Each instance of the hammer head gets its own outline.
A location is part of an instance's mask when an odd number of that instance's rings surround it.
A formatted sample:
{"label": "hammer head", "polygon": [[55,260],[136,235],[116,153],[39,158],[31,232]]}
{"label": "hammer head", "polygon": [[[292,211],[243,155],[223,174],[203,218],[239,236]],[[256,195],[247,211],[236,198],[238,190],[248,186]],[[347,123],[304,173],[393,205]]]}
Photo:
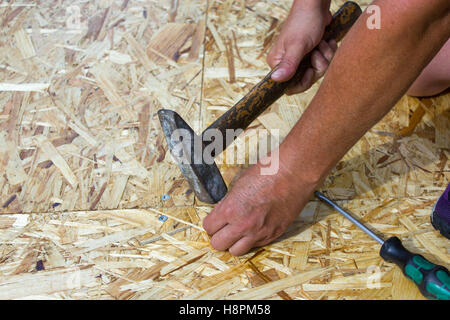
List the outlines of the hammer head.
{"label": "hammer head", "polygon": [[177,162],[180,169],[199,199],[204,202],[213,204],[221,200],[227,192],[227,187],[216,164],[212,161],[205,162],[202,152],[203,148],[202,138],[196,134],[188,124],[183,120],[179,114],[171,110],[161,109],[158,112],[159,119],[170,151],[173,157]]}

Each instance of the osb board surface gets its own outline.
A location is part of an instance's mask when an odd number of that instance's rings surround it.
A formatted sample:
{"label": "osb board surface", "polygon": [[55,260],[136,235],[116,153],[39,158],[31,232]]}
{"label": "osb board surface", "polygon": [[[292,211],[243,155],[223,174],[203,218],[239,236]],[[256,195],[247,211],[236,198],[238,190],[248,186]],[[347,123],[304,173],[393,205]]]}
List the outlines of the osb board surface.
{"label": "osb board surface", "polygon": [[[0,298],[8,298],[143,299],[280,299],[279,291],[292,299],[388,299],[421,298],[414,286],[401,276],[397,267],[382,260],[378,255],[379,245],[338,214],[319,202],[311,202],[299,216],[282,240],[238,258],[232,257],[226,252],[218,252],[210,248],[207,235],[197,225],[210,209],[205,207],[166,209],[162,212],[151,209],[125,209],[32,214],[2,215],[0,281]],[[433,229],[429,222],[429,208],[432,198],[420,197],[415,199],[354,200],[341,203],[364,221],[387,236],[394,235],[402,238],[405,246],[436,262],[449,266],[448,242]],[[160,212],[170,217],[164,222],[159,220]],[[185,226],[189,227],[173,235],[169,233]],[[156,235],[161,235],[160,239],[150,242]]]}
{"label": "osb board surface", "polygon": [[[147,206],[161,206],[161,194],[170,192],[176,205],[193,204],[193,198],[174,163],[165,160],[166,150],[156,113],[159,108],[177,109],[192,124],[198,117],[199,113],[202,60],[200,56],[202,42],[197,43],[197,53],[190,53],[195,33],[203,34],[206,3],[201,1],[184,1],[180,3],[171,1],[72,1],[17,7],[2,6],[1,15],[5,26],[2,31],[1,80],[9,85],[24,84],[24,88],[3,87],[1,96],[2,116],[0,142],[2,146],[2,171],[6,173],[0,180],[1,202],[5,203],[12,195],[17,197],[8,207],[8,212],[40,212],[50,210],[58,211]],[[72,10],[67,7],[78,8],[80,15],[80,23],[73,26]],[[161,44],[160,37],[170,38]],[[177,192],[182,193],[182,199],[177,199]]]}
{"label": "osb board surface", "polygon": [[[325,206],[312,201],[283,238],[254,257],[256,250],[239,259],[212,249],[200,221],[212,209],[195,203],[193,194],[168,155],[156,115],[158,108],[177,110],[198,133],[232,105],[269,71],[264,57],[290,6],[290,1],[78,1],[0,7],[1,33],[0,69],[2,86],[0,97],[0,170],[0,211],[0,283],[2,298],[147,299],[282,299],[421,299],[420,294],[393,265],[383,262],[378,256],[379,245]],[[358,142],[332,172],[323,186],[329,195],[386,236],[395,235],[403,239],[406,247],[413,249],[434,261],[449,266],[449,242],[430,227],[429,216],[431,206],[449,181],[449,124],[450,95],[424,102],[405,96],[388,115]],[[252,128],[288,130],[293,126],[317,90],[317,84],[303,95],[280,98]],[[67,28],[68,8],[71,4],[80,8],[80,29]],[[412,135],[402,137],[396,134],[411,125],[419,105],[425,111]],[[246,165],[221,167],[228,182]],[[232,57],[235,82],[231,82],[229,65]],[[159,220],[161,212],[170,218],[165,222]],[[345,1],[333,1],[333,10]],[[163,193],[171,196],[167,202],[161,199]],[[357,1],[363,6],[369,1]]]}

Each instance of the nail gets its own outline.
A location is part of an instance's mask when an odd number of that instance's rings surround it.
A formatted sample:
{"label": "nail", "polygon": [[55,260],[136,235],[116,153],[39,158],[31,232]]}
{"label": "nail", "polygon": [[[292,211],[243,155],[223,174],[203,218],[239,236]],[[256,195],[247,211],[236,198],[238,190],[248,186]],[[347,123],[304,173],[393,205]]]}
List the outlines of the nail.
{"label": "nail", "polygon": [[336,51],[338,46],[337,47],[337,42],[333,39],[331,40],[330,40],[328,44],[329,44],[334,51]]}
{"label": "nail", "polygon": [[277,80],[281,79],[285,72],[283,69],[278,69],[273,72],[271,77],[273,80]]}
{"label": "nail", "polygon": [[160,198],[165,201],[166,201],[170,199],[170,196],[166,194],[165,194]]}

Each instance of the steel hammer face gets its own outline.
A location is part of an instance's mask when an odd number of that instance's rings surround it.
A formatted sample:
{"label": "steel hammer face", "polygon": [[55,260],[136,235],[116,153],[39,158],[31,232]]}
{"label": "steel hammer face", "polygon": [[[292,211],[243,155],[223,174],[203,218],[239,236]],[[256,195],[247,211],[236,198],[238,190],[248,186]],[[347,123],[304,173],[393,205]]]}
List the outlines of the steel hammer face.
{"label": "steel hammer face", "polygon": [[213,204],[221,200],[227,192],[227,187],[217,166],[212,157],[205,159],[203,153],[204,147],[202,137],[196,134],[190,126],[183,120],[179,114],[171,110],[163,109],[158,111],[159,119],[170,151],[178,166],[194,191],[196,196],[203,202]]}

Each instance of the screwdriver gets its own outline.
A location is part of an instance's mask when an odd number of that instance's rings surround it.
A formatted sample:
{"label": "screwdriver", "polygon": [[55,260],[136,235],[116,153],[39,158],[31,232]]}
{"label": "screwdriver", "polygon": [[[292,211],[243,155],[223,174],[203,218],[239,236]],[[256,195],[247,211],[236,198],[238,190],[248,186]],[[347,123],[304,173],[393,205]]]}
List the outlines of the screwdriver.
{"label": "screwdriver", "polygon": [[450,275],[448,269],[443,266],[437,265],[430,262],[421,255],[410,252],[403,246],[401,240],[395,236],[389,238],[385,241],[343,209],[319,191],[315,191],[314,195],[332,207],[352,222],[358,227],[375,240],[381,244],[380,255],[385,261],[393,263],[400,267],[405,276],[416,284],[422,295],[429,299],[444,300],[450,300]]}

